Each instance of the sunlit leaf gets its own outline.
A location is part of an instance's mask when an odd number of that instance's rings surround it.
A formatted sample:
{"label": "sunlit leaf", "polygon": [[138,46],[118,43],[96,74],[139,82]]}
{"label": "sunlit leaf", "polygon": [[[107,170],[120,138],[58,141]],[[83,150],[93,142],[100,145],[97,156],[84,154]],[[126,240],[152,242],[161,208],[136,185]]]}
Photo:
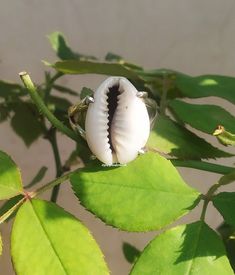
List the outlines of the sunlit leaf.
{"label": "sunlit leaf", "polygon": [[98,74],[114,76],[123,76],[137,82],[143,83],[144,84],[143,80],[134,71],[123,65],[118,63],[114,63],[102,62],[104,63],[93,61],[81,61],[72,60],[68,61],[61,61],[57,62],[51,66],[57,70],[64,73],[69,74]]}
{"label": "sunlit leaf", "polygon": [[107,224],[128,231],[147,231],[159,229],[172,222],[186,213],[196,206],[199,200],[199,193],[187,185],[180,176],[170,161],[169,161],[157,154],[153,153],[147,153],[144,155],[140,156],[134,161],[124,166],[116,168],[112,167],[103,167],[99,163],[85,167],[71,177],[71,182],[76,195],[84,206]]}
{"label": "sunlit leaf", "polygon": [[0,152],[0,199],[7,199],[15,196],[21,193],[23,189],[22,186],[21,175],[19,169],[11,158],[5,153],[1,151]]}
{"label": "sunlit leaf", "polygon": [[233,271],[229,263],[222,241],[217,234],[202,221],[199,221],[194,223],[186,225],[183,225],[170,229],[156,237],[144,250],[134,266],[131,275],[139,275],[166,274],[177,275],[182,274],[199,275],[197,274],[210,275],[212,274],[217,275],[232,275]]}
{"label": "sunlit leaf", "polygon": [[213,200],[213,204],[221,214],[224,218],[224,219],[227,223],[235,226],[235,210],[234,212],[235,206],[235,192],[222,192],[213,197],[212,202]]}
{"label": "sunlit leaf", "polygon": [[197,136],[182,126],[166,117],[159,116],[156,120],[155,125],[151,133],[148,141],[147,146],[161,152],[183,159],[205,159],[210,158],[229,157],[233,155],[223,151],[214,147],[203,139]]}
{"label": "sunlit leaf", "polygon": [[182,95],[186,97],[195,98],[213,96],[220,97],[225,99],[235,104],[235,93],[234,89],[235,85],[235,78],[233,77],[217,75],[205,75],[194,77],[189,76],[184,74],[177,74],[176,81],[176,86],[180,91]]}
{"label": "sunlit leaf", "polygon": [[191,104],[178,100],[174,100],[169,103],[170,107],[179,120],[190,125],[191,126],[206,133],[211,134],[213,133],[217,126],[221,124],[229,131],[235,132],[235,117],[231,115],[228,111],[218,106],[212,105]]}
{"label": "sunlit leaf", "polygon": [[53,275],[70,275],[99,274],[103,275],[109,273],[101,252],[98,246],[86,227],[78,220],[73,216],[55,204],[40,200],[33,200],[25,202],[19,210],[16,216],[12,231],[11,240],[11,251],[13,263],[17,274],[22,275],[36,275],[48,274]]}

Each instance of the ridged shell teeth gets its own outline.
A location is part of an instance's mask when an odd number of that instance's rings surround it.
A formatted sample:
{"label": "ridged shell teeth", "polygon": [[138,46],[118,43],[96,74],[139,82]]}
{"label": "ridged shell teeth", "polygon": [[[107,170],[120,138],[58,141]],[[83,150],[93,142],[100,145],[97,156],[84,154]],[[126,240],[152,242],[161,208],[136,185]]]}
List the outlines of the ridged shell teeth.
{"label": "ridged shell teeth", "polygon": [[94,155],[105,164],[110,165],[113,163],[118,162],[122,164],[128,163],[136,158],[139,150],[145,146],[150,132],[150,124],[147,109],[142,99],[136,96],[138,92],[136,89],[126,78],[120,77],[108,77],[98,88],[94,94],[94,103],[90,103],[87,112],[85,125],[86,137],[89,146]]}

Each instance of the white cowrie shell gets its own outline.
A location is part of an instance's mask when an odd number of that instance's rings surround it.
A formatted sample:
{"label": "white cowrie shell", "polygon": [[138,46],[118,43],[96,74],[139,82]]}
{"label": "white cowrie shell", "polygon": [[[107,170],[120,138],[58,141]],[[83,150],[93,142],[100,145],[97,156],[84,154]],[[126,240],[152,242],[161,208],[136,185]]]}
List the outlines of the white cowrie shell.
{"label": "white cowrie shell", "polygon": [[133,160],[137,157],[138,153],[146,144],[150,131],[150,122],[146,106],[142,98],[138,96],[138,91],[132,84],[130,81],[123,77],[109,77],[97,89],[94,94],[94,102],[89,104],[86,116],[85,124],[86,140],[92,152],[99,160],[108,165],[115,163],[125,164]]}

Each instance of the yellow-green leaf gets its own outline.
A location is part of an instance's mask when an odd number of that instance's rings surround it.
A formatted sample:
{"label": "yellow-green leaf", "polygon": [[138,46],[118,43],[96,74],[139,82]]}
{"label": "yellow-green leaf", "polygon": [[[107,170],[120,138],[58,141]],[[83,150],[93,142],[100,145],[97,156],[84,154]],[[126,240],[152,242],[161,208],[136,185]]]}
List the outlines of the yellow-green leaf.
{"label": "yellow-green leaf", "polygon": [[19,210],[16,216],[12,231],[11,240],[11,251],[14,267],[18,275],[40,275],[44,274],[57,275],[81,275],[88,274],[105,275],[109,273],[102,254],[97,244],[85,226],[73,216],[55,204],[40,200],[34,199],[23,204]]}

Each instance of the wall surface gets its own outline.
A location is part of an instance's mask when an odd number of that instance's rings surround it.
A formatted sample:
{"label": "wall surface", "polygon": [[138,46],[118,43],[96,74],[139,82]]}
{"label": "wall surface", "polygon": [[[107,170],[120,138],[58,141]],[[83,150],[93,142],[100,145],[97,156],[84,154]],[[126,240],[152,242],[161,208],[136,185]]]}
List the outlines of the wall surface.
{"label": "wall surface", "polygon": [[[63,32],[66,36],[72,47],[82,53],[86,53],[102,58],[110,51],[121,55],[131,62],[140,64],[147,68],[169,68],[195,75],[199,74],[212,73],[235,75],[235,53],[234,49],[235,39],[235,2],[231,0],[147,0],[143,1],[139,0],[114,1],[104,0],[95,1],[87,0],[43,0],[39,1],[31,0],[6,1],[2,0],[0,6],[0,78],[18,82],[18,71],[27,70],[36,82],[42,81],[44,66],[40,60],[55,61],[56,57],[50,48],[46,35],[56,30]],[[156,233],[140,234],[124,233],[107,226],[80,207],[67,183],[60,194],[59,204],[76,215],[89,227],[103,250],[113,275],[127,274],[130,267],[126,262],[121,251],[122,240],[128,240],[141,250]],[[50,168],[44,182],[53,178],[54,174],[53,158],[48,143],[44,140],[39,140],[27,150],[23,143],[11,130],[8,123],[0,124],[0,148],[10,154],[21,168],[26,184],[41,166],[45,165]],[[181,169],[183,177],[193,186],[205,191],[218,177],[205,172],[196,176],[194,171],[186,169]],[[11,225],[7,224],[0,227],[3,236],[4,248],[4,254],[0,259],[0,273],[6,275],[14,274],[9,258],[9,234]],[[84,86],[95,88],[104,77],[84,76],[65,77],[61,83],[68,83],[71,87],[79,89]],[[59,142],[63,159],[66,159],[74,144],[65,137],[59,135]],[[220,216],[211,210],[207,222],[214,227],[220,222]],[[201,209],[197,208],[191,220],[198,218]],[[44,198],[48,198],[50,194],[46,194]],[[182,221],[190,221],[187,217]]]}

